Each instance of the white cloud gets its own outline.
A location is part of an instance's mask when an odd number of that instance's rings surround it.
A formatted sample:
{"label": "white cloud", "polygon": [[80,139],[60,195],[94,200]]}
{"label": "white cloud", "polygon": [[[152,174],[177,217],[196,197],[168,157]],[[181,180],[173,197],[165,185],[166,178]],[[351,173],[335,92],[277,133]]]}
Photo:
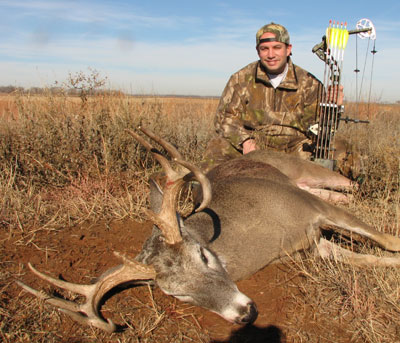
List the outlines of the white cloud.
{"label": "white cloud", "polygon": [[[181,94],[219,95],[230,75],[247,64],[257,59],[255,48],[255,33],[259,27],[274,18],[281,18],[291,14],[269,11],[267,19],[254,18],[254,13],[232,9],[232,5],[222,4],[225,16],[214,12],[208,17],[192,15],[178,17],[170,14],[156,15],[128,2],[115,4],[101,2],[95,3],[76,1],[29,1],[7,0],[1,2],[2,9],[17,9],[14,15],[42,19],[33,25],[25,27],[21,24],[14,31],[8,30],[0,42],[0,70],[2,77],[1,83],[28,86],[52,85],[55,80],[63,81],[70,72],[85,71],[90,66],[108,76],[111,85],[127,90]],[[378,33],[377,48],[380,52],[375,56],[374,93],[383,95],[384,100],[397,100],[395,80],[400,77],[397,66],[399,39],[395,36],[400,24],[396,22],[377,23]],[[301,29],[291,29],[291,39],[294,45],[293,61],[322,79],[323,63],[311,53],[311,48],[321,40],[323,32],[312,25],[300,25]],[[350,43],[346,51],[344,81],[347,89],[354,88],[354,49]],[[154,39],[154,32],[160,33],[160,39]],[[4,29],[11,25],[1,24]]]}
{"label": "white cloud", "polygon": [[[88,66],[95,68],[108,78],[111,85],[126,91],[147,92],[161,94],[184,94],[219,95],[231,74],[257,58],[253,43],[233,43],[229,40],[191,43],[177,43],[169,44],[156,42],[152,43],[132,42],[122,49],[118,37],[114,39],[82,40],[69,40],[54,42],[41,49],[34,49],[28,46],[11,46],[0,45],[0,54],[10,50],[9,58],[15,53],[22,61],[18,63],[1,63],[2,84],[31,85],[52,85],[56,81],[64,81],[69,72],[86,71]],[[387,78],[400,78],[400,71],[385,66],[396,65],[397,47],[376,54],[375,58],[372,95],[377,98],[394,101],[399,100],[395,87],[387,85]],[[295,46],[293,61],[322,79],[324,67],[323,62],[310,52],[312,44],[304,41]],[[355,64],[354,52],[350,43],[345,56],[343,79],[348,98],[354,98],[355,78],[353,71]],[[364,82],[364,90],[369,92],[370,69],[366,70]],[[371,67],[371,57],[369,57],[367,69]],[[361,70],[364,55],[358,66]],[[360,74],[358,83],[362,81]]]}

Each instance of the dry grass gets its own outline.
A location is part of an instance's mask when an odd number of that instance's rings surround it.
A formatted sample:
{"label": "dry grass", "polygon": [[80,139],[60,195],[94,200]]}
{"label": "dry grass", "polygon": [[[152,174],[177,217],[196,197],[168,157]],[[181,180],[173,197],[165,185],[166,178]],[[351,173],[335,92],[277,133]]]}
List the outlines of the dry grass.
{"label": "dry grass", "polygon": [[1,200],[0,225],[9,229],[26,230],[76,224],[86,220],[121,219],[130,216],[139,218],[145,197],[147,177],[157,167],[144,150],[124,130],[136,127],[141,123],[161,134],[180,149],[189,160],[198,160],[212,132],[212,118],[216,100],[137,98],[118,96],[93,98],[83,107],[77,99],[59,96],[39,97],[19,96],[14,99],[14,110],[3,113],[0,129],[0,166],[1,170],[0,183]]}
{"label": "dry grass", "polygon": [[[176,145],[188,160],[198,162],[213,132],[213,117],[218,101],[214,99],[157,98],[136,98],[119,95],[92,98],[84,105],[72,98],[50,95],[46,97],[15,96],[2,101],[0,108],[0,226],[3,242],[15,242],[15,236],[33,237],[36,231],[49,231],[87,222],[132,218],[140,221],[147,199],[147,177],[159,167],[124,130],[142,123]],[[291,264],[292,271],[302,276],[302,282],[296,285],[302,295],[293,298],[293,313],[288,314],[287,338],[294,342],[341,342],[340,338],[329,334],[330,321],[342,323],[344,332],[355,342],[397,342],[400,336],[400,274],[393,268],[359,269],[336,263],[326,262],[308,255],[304,260]],[[342,125],[341,134],[352,137],[354,143],[366,158],[364,181],[349,207],[356,214],[382,231],[399,235],[400,173],[400,106],[374,104],[367,109],[374,115],[365,114],[366,108],[358,108],[361,118],[369,116],[372,124]],[[18,276],[17,266],[11,272],[8,266],[11,262],[1,258],[0,291],[0,336],[4,342],[22,342],[33,341],[62,342],[63,338],[52,328],[65,324],[59,314],[33,298],[13,299],[8,296],[9,280]],[[107,335],[94,330],[91,337],[74,325],[76,342],[110,341],[127,342],[160,342],[159,332],[173,325],[178,325],[171,314],[156,303],[163,302],[150,292],[144,294],[145,300],[129,299],[124,301],[137,303],[131,306],[149,313],[140,321],[126,313],[122,317],[130,327],[129,333]],[[310,319],[327,332],[325,336],[306,330]],[[170,337],[169,341],[180,342],[188,341],[186,328],[181,330],[181,336]],[[207,338],[199,332],[194,335],[200,343]],[[361,248],[370,251],[374,249],[368,246]]]}
{"label": "dry grass", "polygon": [[[294,311],[301,315],[294,315],[291,323],[292,327],[303,327],[292,334],[294,342],[400,342],[400,274],[397,268],[358,268],[333,261],[323,261],[309,255],[304,259],[291,265],[292,272],[301,274],[303,282],[297,284],[303,297],[293,297]],[[351,137],[354,143],[365,157],[364,164],[365,175],[353,202],[348,206],[353,213],[381,231],[399,236],[400,232],[400,105],[373,105],[374,110],[370,125],[342,125],[341,134]],[[358,247],[362,252],[380,255],[392,255],[377,248],[362,245]],[[322,330],[315,334],[303,324],[310,320]],[[336,335],[338,322],[344,338]],[[319,334],[325,328],[326,334]],[[361,112],[361,118],[367,116]]]}
{"label": "dry grass", "polygon": [[[147,205],[148,175],[160,168],[124,129],[133,129],[141,123],[157,132],[176,145],[189,160],[198,161],[212,131],[212,118],[216,105],[216,99],[197,99],[141,98],[121,96],[104,96],[92,98],[83,106],[80,99],[61,96],[18,96],[12,97],[0,97],[1,120],[0,125],[0,212],[1,246],[15,245],[1,257],[0,294],[0,337],[3,342],[26,342],[30,341],[63,342],[63,336],[53,329],[65,325],[59,312],[30,297],[15,297],[14,281],[26,273],[21,263],[15,260],[13,250],[22,250],[29,246],[46,256],[58,253],[37,242],[38,233],[44,234],[82,223],[107,222],[129,218],[140,221],[143,217],[142,211]],[[140,295],[119,298],[118,304],[113,301],[113,307],[122,310],[118,320],[126,324],[130,330],[110,336],[97,330],[84,330],[77,324],[63,330],[75,342],[155,342],[164,341],[179,342],[195,340],[201,342],[207,339],[198,327],[194,327],[191,314],[180,314],[177,322],[177,314],[169,308],[170,304],[163,304],[164,295],[158,292],[154,298],[152,292],[144,293],[144,299],[140,300]]]}

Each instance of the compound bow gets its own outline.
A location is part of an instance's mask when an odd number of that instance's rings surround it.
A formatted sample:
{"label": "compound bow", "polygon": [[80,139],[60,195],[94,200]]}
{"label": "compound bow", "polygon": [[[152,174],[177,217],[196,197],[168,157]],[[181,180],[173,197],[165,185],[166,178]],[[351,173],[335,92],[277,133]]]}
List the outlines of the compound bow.
{"label": "compound bow", "polygon": [[[371,22],[367,19],[363,19],[358,22],[355,30],[347,31],[347,23],[337,23],[330,21],[326,33],[322,38],[322,42],[314,46],[312,50],[325,64],[323,86],[318,113],[319,122],[309,129],[313,133],[314,153],[313,160],[318,163],[334,171],[336,163],[333,156],[335,150],[334,145],[335,134],[338,128],[339,121],[358,123],[367,123],[370,121],[356,119],[347,117],[343,118],[344,108],[342,104],[338,105],[337,101],[341,87],[341,73],[343,66],[345,48],[346,48],[349,35],[357,34],[361,38],[369,38],[375,40],[376,36],[375,29]],[[375,46],[372,53],[376,53]],[[355,72],[359,72],[357,66]]]}

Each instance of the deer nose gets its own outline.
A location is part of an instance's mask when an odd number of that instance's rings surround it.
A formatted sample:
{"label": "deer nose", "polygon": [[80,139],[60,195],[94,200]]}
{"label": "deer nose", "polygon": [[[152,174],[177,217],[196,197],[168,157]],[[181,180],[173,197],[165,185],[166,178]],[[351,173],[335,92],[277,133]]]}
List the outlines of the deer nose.
{"label": "deer nose", "polygon": [[243,315],[237,318],[237,319],[235,322],[238,324],[250,324],[254,322],[257,319],[258,315],[258,311],[256,306],[254,302],[249,302],[245,308],[243,310]]}

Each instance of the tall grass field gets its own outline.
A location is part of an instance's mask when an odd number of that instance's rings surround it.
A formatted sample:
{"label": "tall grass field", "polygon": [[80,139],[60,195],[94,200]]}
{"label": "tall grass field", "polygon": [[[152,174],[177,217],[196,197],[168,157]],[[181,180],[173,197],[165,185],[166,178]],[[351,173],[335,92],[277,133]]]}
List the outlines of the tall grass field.
{"label": "tall grass field", "polygon": [[[211,342],[212,338],[199,326],[194,333],[180,326],[173,336],[157,336],[157,332],[168,332],[162,305],[154,305],[155,320],[142,326],[129,327],[125,332],[109,335],[86,327],[78,337],[68,339],[57,333],[57,328],[39,325],[50,308],[17,288],[14,281],[23,278],[27,271],[15,254],[26,246],[36,248],[38,235],[55,234],[69,228],[122,221],[145,222],[144,210],[148,205],[148,176],[160,168],[146,151],[125,131],[141,125],[146,126],[176,146],[188,161],[199,163],[209,141],[215,135],[213,122],[218,100],[211,98],[159,97],[134,97],[121,94],[106,94],[90,97],[85,103],[78,97],[51,94],[45,95],[12,94],[0,96],[0,340],[7,342],[160,342],[161,337],[168,337],[169,342]],[[285,342],[400,342],[400,268],[357,268],[339,263],[323,261],[307,254],[302,260],[288,263],[288,271],[299,278],[296,295],[289,299],[292,308],[284,324]],[[341,124],[338,133],[351,141],[363,155],[363,176],[359,187],[346,208],[381,231],[400,237],[400,105],[376,104],[346,104],[346,114],[370,120],[370,124]],[[363,252],[392,255],[364,243],[356,248]],[[331,324],[342,329],[342,338],[329,333]],[[308,320],[313,317],[319,330],[309,330]],[[68,319],[64,316],[56,322],[62,325]],[[61,315],[57,312],[51,312],[53,317]],[[150,300],[157,302],[157,294]]]}

